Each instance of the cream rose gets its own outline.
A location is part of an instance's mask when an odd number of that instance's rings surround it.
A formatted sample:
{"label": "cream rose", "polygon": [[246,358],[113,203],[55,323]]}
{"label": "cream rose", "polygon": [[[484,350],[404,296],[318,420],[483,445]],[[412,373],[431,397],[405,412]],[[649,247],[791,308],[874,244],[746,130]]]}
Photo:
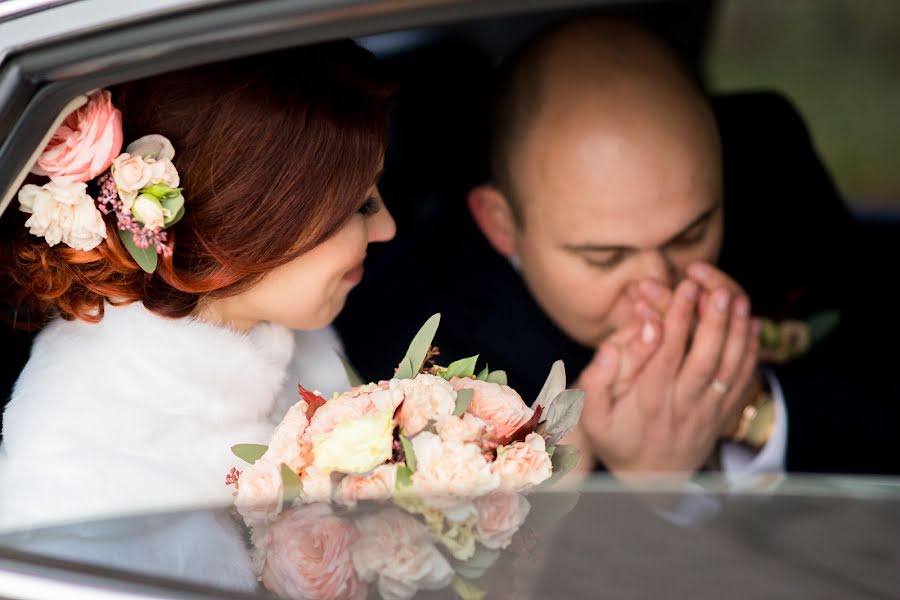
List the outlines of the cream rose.
{"label": "cream rose", "polygon": [[32,215],[25,223],[31,234],[44,238],[51,247],[61,242],[73,248],[86,251],[97,247],[107,236],[106,225],[100,212],[96,207],[93,200],[86,192],[86,184],[79,182],[63,185],[59,185],[51,182],[42,186],[26,185],[19,191],[18,197],[21,211]]}
{"label": "cream rose", "polygon": [[356,420],[379,411],[384,411],[392,414],[403,398],[402,393],[387,389],[387,385],[369,384],[365,386],[360,386],[337,396],[323,405],[315,412],[303,437],[309,439],[330,432],[339,424],[349,420]]}
{"label": "cream rose", "polygon": [[443,415],[452,415],[456,405],[456,394],[449,382],[440,377],[427,374],[419,374],[413,379],[396,379],[389,381],[390,389],[402,391],[404,399],[400,409],[399,418],[402,432],[408,437],[412,437],[427,426],[429,421]]}
{"label": "cream rose", "polygon": [[481,419],[467,412],[460,417],[449,415],[441,415],[436,419],[435,428],[440,438],[445,441],[453,441],[463,443],[480,443],[485,434],[488,425]]}
{"label": "cream rose", "polygon": [[254,527],[263,525],[274,519],[281,509],[283,501],[283,493],[280,466],[261,459],[245,469],[240,475],[238,487],[238,494],[235,500],[235,507],[248,526]]}
{"label": "cream rose", "polygon": [[477,541],[486,547],[493,550],[504,549],[509,545],[513,537],[524,522],[530,510],[530,505],[524,496],[515,492],[496,490],[486,495],[478,498],[474,502],[477,515],[475,533]]}
{"label": "cream rose", "polygon": [[465,378],[452,378],[451,383],[455,390],[466,389],[474,390],[472,401],[467,411],[478,417],[487,423],[490,429],[490,434],[493,439],[501,439],[511,434],[530,420],[534,412],[525,403],[519,394],[508,386]]}
{"label": "cream rose", "polygon": [[141,156],[132,156],[127,153],[123,153],[113,160],[111,172],[120,197],[123,202],[126,212],[130,212],[132,205],[140,190],[150,184],[150,172]]}
{"label": "cream rose", "polygon": [[301,475],[303,501],[310,503],[313,502],[329,502],[332,498],[334,486],[330,472],[322,471],[311,465],[304,469]]}
{"label": "cream rose", "polygon": [[366,586],[360,582],[354,569],[351,550],[359,538],[359,533],[352,523],[335,515],[329,505],[317,503],[294,508],[284,512],[268,529],[264,546],[267,550],[260,578],[267,589],[284,598],[312,598],[326,600],[360,600],[366,597]]}
{"label": "cream rose", "polygon": [[544,439],[540,435],[533,433],[527,436],[523,442],[518,442],[508,446],[498,448],[497,458],[492,464],[493,473],[499,475],[501,482],[501,487],[506,490],[523,491],[541,483],[550,477],[552,473],[551,459],[547,453]]}
{"label": "cream rose", "polygon": [[336,488],[334,495],[335,501],[346,506],[353,507],[360,501],[370,500],[375,501],[383,501],[392,498],[396,485],[397,464],[377,466],[372,473],[367,475],[348,475],[342,478]]}
{"label": "cream rose", "polygon": [[378,593],[386,600],[405,600],[411,598],[420,590],[437,590],[448,586],[453,579],[454,573],[448,561],[434,545],[429,530],[415,518],[395,507],[378,512],[366,514],[359,518],[356,524],[361,536],[352,553],[353,563],[361,579],[368,582],[377,581]]}
{"label": "cream rose", "polygon": [[479,446],[472,443],[444,442],[436,435],[424,430],[411,440],[416,457],[417,469],[412,477],[413,489],[425,504],[445,511],[447,518],[454,520],[463,520],[472,514],[471,499],[489,492],[497,488],[500,482],[500,476],[492,471],[491,465],[484,456]]}
{"label": "cream rose", "polygon": [[393,416],[392,412],[382,411],[353,420],[344,420],[330,432],[312,437],[314,460],[314,466],[323,471],[336,471],[349,474],[365,474],[391,458],[393,449]]}
{"label": "cream rose", "polygon": [[149,194],[140,194],[134,201],[131,208],[132,213],[136,219],[150,229],[159,228],[163,228],[165,221],[165,216],[161,205],[158,199]]}

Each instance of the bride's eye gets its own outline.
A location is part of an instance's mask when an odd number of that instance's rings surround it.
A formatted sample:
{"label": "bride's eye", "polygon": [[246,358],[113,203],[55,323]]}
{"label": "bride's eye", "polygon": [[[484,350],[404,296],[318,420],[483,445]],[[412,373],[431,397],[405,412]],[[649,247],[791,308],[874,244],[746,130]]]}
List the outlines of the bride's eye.
{"label": "bride's eye", "polygon": [[365,202],[359,209],[358,212],[362,215],[366,217],[370,216],[376,213],[380,210],[380,204],[377,197],[369,197]]}

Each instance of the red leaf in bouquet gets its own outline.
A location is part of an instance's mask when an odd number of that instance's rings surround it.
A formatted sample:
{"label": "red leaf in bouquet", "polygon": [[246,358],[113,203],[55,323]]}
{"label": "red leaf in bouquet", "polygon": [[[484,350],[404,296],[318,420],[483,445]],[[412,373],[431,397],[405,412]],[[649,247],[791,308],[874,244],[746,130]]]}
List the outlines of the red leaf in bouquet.
{"label": "red leaf in bouquet", "polygon": [[318,395],[306,389],[302,385],[298,384],[298,390],[302,400],[306,401],[308,406],[307,407],[306,414],[307,420],[311,420],[317,409],[325,404],[325,399]]}
{"label": "red leaf in bouquet", "polygon": [[529,434],[534,432],[538,425],[543,410],[543,406],[537,406],[531,418],[516,430],[504,437],[493,440],[498,446],[505,446],[516,442],[523,441]]}

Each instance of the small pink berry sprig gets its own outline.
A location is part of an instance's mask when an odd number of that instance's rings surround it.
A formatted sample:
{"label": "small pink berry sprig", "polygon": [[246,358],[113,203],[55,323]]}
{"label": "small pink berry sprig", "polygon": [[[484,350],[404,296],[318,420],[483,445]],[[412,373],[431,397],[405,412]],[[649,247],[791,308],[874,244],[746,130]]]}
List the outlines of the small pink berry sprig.
{"label": "small pink berry sprig", "polygon": [[234,497],[238,495],[239,483],[239,479],[241,472],[234,467],[233,466],[227,475],[226,473],[225,481],[225,485],[228,486],[235,485],[235,491],[231,493]]}
{"label": "small pink berry sprig", "polygon": [[167,244],[167,233],[159,227],[153,228],[148,228],[136,220],[131,214],[124,211],[124,204],[118,194],[116,185],[111,173],[107,172],[97,179],[100,190],[97,200],[98,208],[104,215],[115,213],[117,220],[117,226],[120,231],[131,231],[135,245],[139,248],[144,249],[154,246],[158,254],[167,257],[172,257],[172,250]]}

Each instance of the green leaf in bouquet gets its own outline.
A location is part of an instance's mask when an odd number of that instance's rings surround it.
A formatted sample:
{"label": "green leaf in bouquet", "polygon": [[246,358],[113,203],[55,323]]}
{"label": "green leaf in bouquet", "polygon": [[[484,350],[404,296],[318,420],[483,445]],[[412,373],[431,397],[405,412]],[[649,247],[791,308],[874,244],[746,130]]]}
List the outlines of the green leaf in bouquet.
{"label": "green leaf in bouquet", "polygon": [[442,377],[448,380],[454,377],[470,377],[474,376],[474,372],[478,357],[476,354],[475,356],[469,357],[455,361],[449,365],[445,371],[441,373]]}
{"label": "green leaf in bouquet", "polygon": [[486,381],[490,383],[494,383],[502,385],[507,385],[507,376],[505,371],[501,370],[493,371],[487,376]]}
{"label": "green leaf in bouquet", "polygon": [[143,270],[148,273],[153,273],[157,267],[158,261],[158,256],[155,247],[143,248],[139,248],[134,241],[132,232],[119,230],[118,232],[121,240],[126,249],[132,257]]}
{"label": "green leaf in bouquet", "polygon": [[335,351],[341,362],[350,386],[355,387],[360,386],[365,384],[365,382],[345,356],[342,353]]}
{"label": "green leaf in bouquet", "polygon": [[472,401],[474,393],[472,389],[463,388],[457,391],[456,403],[455,408],[452,414],[455,416],[462,416],[468,408]]}
{"label": "green leaf in bouquet", "polygon": [[263,456],[268,449],[268,446],[259,444],[237,444],[231,447],[232,453],[239,458],[250,464],[253,464]]}
{"label": "green leaf in bouquet", "polygon": [[406,488],[412,485],[412,472],[407,466],[403,465],[399,465],[397,468],[396,477],[396,489]]}
{"label": "green leaf in bouquet", "polygon": [[577,425],[584,403],[584,392],[580,390],[563,390],[551,402],[547,411],[547,415],[544,425],[543,433],[550,436],[547,444],[553,444]]}
{"label": "green leaf in bouquet", "polygon": [[401,361],[397,371],[395,377],[399,379],[412,379],[418,374],[422,367],[428,352],[432,345],[433,340],[440,322],[440,314],[438,313],[430,317],[417,333],[410,345],[403,360]]}
{"label": "green leaf in bouquet", "polygon": [[549,407],[550,403],[566,388],[566,375],[563,361],[557,360],[553,364],[547,378],[532,407],[544,406],[544,421],[550,416]]}
{"label": "green leaf in bouquet", "polygon": [[480,544],[477,544],[473,555],[468,559],[464,561],[455,561],[453,565],[454,570],[459,576],[469,579],[479,579],[494,565],[501,555],[501,551],[489,549]]}
{"label": "green leaf in bouquet", "polygon": [[457,595],[462,600],[483,600],[486,596],[486,592],[471,582],[457,575],[452,582],[452,588]]}
{"label": "green leaf in bouquet", "polygon": [[841,319],[841,315],[839,311],[835,310],[829,310],[817,313],[811,316],[806,322],[809,328],[810,334],[810,346],[813,346],[829,335],[838,325]]}
{"label": "green leaf in bouquet", "polygon": [[281,467],[281,471],[283,494],[284,504],[288,504],[301,495],[303,487],[301,478],[286,464],[282,463]]}
{"label": "green leaf in bouquet", "polygon": [[782,338],[780,326],[770,319],[764,318],[759,318],[760,330],[759,334],[760,340],[760,344],[762,348],[774,349],[780,347]]}
{"label": "green leaf in bouquet", "polygon": [[490,374],[490,372],[487,364],[478,374],[476,378],[477,380],[482,381],[487,381],[488,378]]}
{"label": "green leaf in bouquet", "polygon": [[416,459],[412,445],[409,439],[405,435],[400,434],[399,438],[403,449],[407,468],[413,473],[416,471]]}
{"label": "green leaf in bouquet", "polygon": [[573,445],[556,445],[551,457],[552,475],[548,481],[548,485],[552,485],[556,481],[566,474],[572,471],[578,464],[580,456],[577,448]]}
{"label": "green leaf in bouquet", "polygon": [[526,528],[536,532],[540,532],[556,525],[570,513],[578,503],[580,496],[578,490],[562,486],[558,489],[546,490],[548,484],[552,485],[553,478],[542,484],[538,489],[543,491],[530,494],[528,498],[531,507],[522,528]]}

